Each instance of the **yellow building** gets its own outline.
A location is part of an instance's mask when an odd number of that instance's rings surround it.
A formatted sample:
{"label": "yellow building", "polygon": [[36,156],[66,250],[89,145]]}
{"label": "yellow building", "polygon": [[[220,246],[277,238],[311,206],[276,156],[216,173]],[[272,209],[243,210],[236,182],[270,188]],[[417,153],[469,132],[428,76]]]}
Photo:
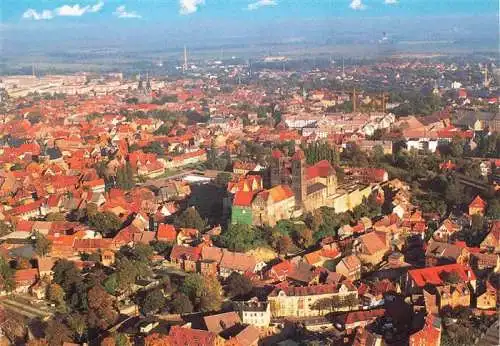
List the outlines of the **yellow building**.
{"label": "yellow building", "polygon": [[[356,288],[351,284],[346,282],[339,285],[333,284],[327,284],[302,287],[295,287],[277,288],[272,292],[268,298],[271,306],[271,313],[272,317],[307,317],[324,315],[332,311],[345,311],[357,307],[358,294]],[[335,300],[340,304],[336,305],[328,302]],[[321,308],[322,302],[324,306]]]}

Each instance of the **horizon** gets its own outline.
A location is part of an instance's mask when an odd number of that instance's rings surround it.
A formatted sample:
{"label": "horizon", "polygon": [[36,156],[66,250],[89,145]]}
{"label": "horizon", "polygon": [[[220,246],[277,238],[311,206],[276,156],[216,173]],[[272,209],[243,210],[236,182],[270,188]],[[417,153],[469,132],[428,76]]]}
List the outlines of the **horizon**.
{"label": "horizon", "polygon": [[442,41],[459,42],[459,48],[494,50],[498,45],[498,2],[491,0],[478,2],[471,0],[442,0],[437,3],[430,0],[362,0],[312,1],[302,2],[290,0],[180,0],[152,1],[110,0],[106,1],[80,0],[24,1],[6,1],[2,6],[0,31],[1,49],[4,57],[99,49],[115,49],[121,52],[169,51],[181,48],[185,45],[194,50],[205,47],[214,48],[235,45],[251,45],[305,44],[309,45],[374,44],[385,36],[393,43],[413,41],[438,42]]}

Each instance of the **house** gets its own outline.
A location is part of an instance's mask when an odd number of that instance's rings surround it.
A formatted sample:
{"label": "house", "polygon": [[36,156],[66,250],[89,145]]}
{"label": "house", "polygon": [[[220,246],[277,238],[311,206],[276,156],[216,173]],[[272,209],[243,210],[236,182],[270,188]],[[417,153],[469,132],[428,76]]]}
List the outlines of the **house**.
{"label": "house", "polygon": [[437,287],[431,287],[431,293],[435,293],[436,297],[436,304],[441,312],[445,308],[450,308],[454,309],[458,307],[469,307],[471,302],[471,291],[467,283],[458,282],[450,285],[445,285]]}
{"label": "house", "polygon": [[156,235],[156,239],[159,241],[167,242],[171,243],[175,243],[175,242],[177,238],[177,234],[176,230],[174,226],[169,224],[163,224],[163,223],[158,226],[158,229]]}
{"label": "house", "polygon": [[271,319],[271,313],[270,306],[269,302],[265,301],[260,301],[256,299],[252,299],[248,301],[234,302],[235,310],[239,313],[242,323],[252,325],[256,327],[262,328],[266,328],[270,325]]}
{"label": "house", "polygon": [[52,280],[53,273],[52,269],[55,263],[54,259],[50,257],[38,257],[37,260],[38,274],[40,278],[48,278],[50,282],[51,278]]}
{"label": "house", "polygon": [[489,232],[480,245],[481,250],[492,251],[496,253],[500,253],[500,220],[497,220],[493,221],[490,227]]}
{"label": "house", "polygon": [[489,310],[490,309],[496,309],[497,305],[498,297],[497,289],[496,291],[495,287],[488,282],[486,282],[486,285],[482,285],[478,288],[478,292],[476,300],[476,307],[479,309]]}
{"label": "house", "polygon": [[19,269],[15,271],[14,276],[15,288],[15,292],[20,293],[28,293],[30,287],[37,282],[39,278],[38,269]]}
{"label": "house", "polygon": [[438,241],[441,241],[446,242],[450,240],[454,234],[460,231],[462,227],[458,224],[454,222],[449,218],[446,218],[439,227],[433,234],[433,238]]}
{"label": "house", "polygon": [[409,346],[441,346],[441,330],[442,332],[441,323],[441,319],[434,315],[430,314],[426,316],[424,325],[422,329],[414,333],[409,336]]}
{"label": "house", "polygon": [[167,337],[158,336],[158,339],[166,345],[175,346],[223,346],[225,343],[224,339],[215,333],[209,331],[194,329],[188,327],[176,326],[172,326]]}
{"label": "house", "polygon": [[201,253],[201,259],[199,264],[200,268],[199,267],[200,273],[204,274],[217,275],[219,271],[219,264],[222,258],[223,252],[221,248],[209,246],[203,246]]}
{"label": "house", "polygon": [[[321,316],[333,310],[340,311],[349,309],[355,305],[357,306],[357,300],[358,294],[356,289],[350,282],[346,281],[338,285],[332,284],[323,284],[301,287],[290,286],[282,287],[276,287],[267,298],[271,306],[271,313],[273,318],[282,317],[304,317]],[[340,304],[336,307],[332,302],[337,299]]]}
{"label": "house", "polygon": [[334,317],[334,325],[340,330],[344,330],[348,331],[357,328],[363,328],[385,314],[385,309],[380,308],[364,311],[357,311],[340,314]]}
{"label": "house", "polygon": [[446,264],[457,263],[465,264],[468,263],[469,257],[469,252],[467,248],[458,246],[458,245],[430,240],[427,246],[425,254],[426,266],[429,267]]}
{"label": "house", "polygon": [[469,215],[472,216],[478,214],[482,216],[484,216],[486,209],[487,204],[479,195],[474,198],[474,200],[468,205]]}
{"label": "house", "polygon": [[421,293],[426,285],[437,286],[443,286],[447,284],[456,284],[457,282],[464,283],[469,283],[472,289],[475,290],[476,286],[476,276],[469,266],[461,264],[450,264],[438,266],[430,267],[409,270],[405,282],[405,290],[407,294],[417,293]]}
{"label": "house", "polygon": [[228,251],[230,250],[222,249],[222,257],[219,264],[219,273],[221,277],[226,278],[233,272],[237,272],[241,274],[246,272],[253,273],[258,270],[262,269],[265,264],[257,263],[257,260],[253,256],[242,253]]}
{"label": "house", "polygon": [[389,233],[375,231],[363,235],[356,239],[354,245],[355,252],[359,259],[364,263],[372,265],[376,265],[381,262],[384,256],[390,249],[389,239],[390,235]]}
{"label": "house", "polygon": [[232,312],[227,312],[214,315],[211,315],[203,317],[204,322],[207,330],[216,334],[219,334],[227,329],[229,329],[239,324],[241,324],[241,320],[237,312],[231,311]]}
{"label": "house", "polygon": [[249,326],[244,326],[241,331],[239,327],[236,331],[238,333],[234,335],[228,335],[229,339],[225,341],[227,346],[244,346],[242,345],[249,346],[259,346],[260,333],[259,329],[251,325],[247,325]]}
{"label": "house", "polygon": [[108,266],[108,267],[114,264],[115,262],[115,252],[111,250],[107,249],[104,249],[101,254],[101,262],[104,266]]}
{"label": "house", "polygon": [[187,272],[197,272],[197,263],[200,258],[201,249],[199,247],[195,247],[179,245],[174,245],[171,251],[170,256],[170,261],[175,264],[181,269]]}
{"label": "house", "polygon": [[350,280],[353,281],[359,280],[361,277],[361,262],[356,255],[351,255],[341,259],[340,262],[336,266],[335,271],[343,275]]}

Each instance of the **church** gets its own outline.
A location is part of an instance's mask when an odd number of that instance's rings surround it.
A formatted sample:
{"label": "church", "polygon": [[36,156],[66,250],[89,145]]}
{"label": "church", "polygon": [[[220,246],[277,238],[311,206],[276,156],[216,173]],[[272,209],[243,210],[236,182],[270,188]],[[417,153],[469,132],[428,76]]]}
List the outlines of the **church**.
{"label": "church", "polygon": [[309,212],[324,206],[332,207],[332,201],[337,189],[337,179],[335,170],[329,162],[325,160],[317,162],[316,164],[307,166],[304,152],[298,149],[291,158],[284,155],[284,153],[278,150],[274,150],[271,155],[270,172],[270,181],[272,186],[281,185],[290,185],[295,196],[295,201],[296,209],[302,209],[303,212]]}

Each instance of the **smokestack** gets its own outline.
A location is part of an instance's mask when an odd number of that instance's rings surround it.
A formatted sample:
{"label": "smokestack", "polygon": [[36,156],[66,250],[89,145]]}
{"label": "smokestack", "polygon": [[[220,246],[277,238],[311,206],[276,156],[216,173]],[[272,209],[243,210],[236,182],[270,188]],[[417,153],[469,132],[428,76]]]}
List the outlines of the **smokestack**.
{"label": "smokestack", "polygon": [[356,102],[357,104],[356,99],[357,99],[356,94],[356,90],[354,87],[353,91],[353,95],[352,98],[353,98],[352,102],[353,106],[353,113],[357,112],[356,111]]}
{"label": "smokestack", "polygon": [[185,44],[184,46],[184,71],[188,70],[187,69],[187,49]]}

